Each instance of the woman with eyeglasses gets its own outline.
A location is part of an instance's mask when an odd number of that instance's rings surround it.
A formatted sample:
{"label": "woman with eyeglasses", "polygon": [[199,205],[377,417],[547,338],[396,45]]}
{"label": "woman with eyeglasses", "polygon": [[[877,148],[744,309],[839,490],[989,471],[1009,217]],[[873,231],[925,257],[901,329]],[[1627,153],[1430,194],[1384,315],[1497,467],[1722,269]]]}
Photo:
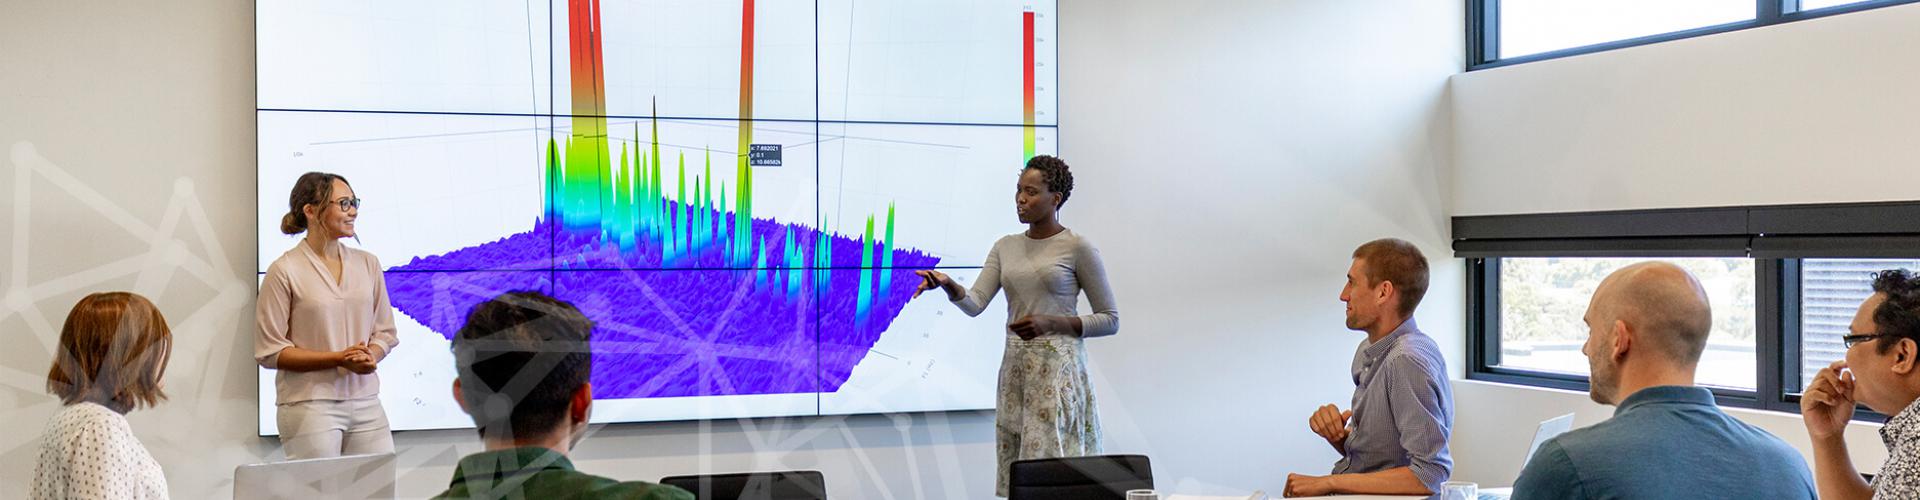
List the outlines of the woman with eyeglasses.
{"label": "woman with eyeglasses", "polygon": [[277,425],[288,460],[392,452],[393,444],[386,414],[378,398],[378,365],[398,343],[393,315],[380,263],[371,253],[345,246],[339,239],[356,236],[355,225],[360,201],[344,176],[310,171],[297,179],[289,198],[289,212],[282,217],[280,230],[287,235],[306,234],[300,241],[271,264],[260,287],[256,315],[259,330],[253,355],[262,367],[276,369]]}

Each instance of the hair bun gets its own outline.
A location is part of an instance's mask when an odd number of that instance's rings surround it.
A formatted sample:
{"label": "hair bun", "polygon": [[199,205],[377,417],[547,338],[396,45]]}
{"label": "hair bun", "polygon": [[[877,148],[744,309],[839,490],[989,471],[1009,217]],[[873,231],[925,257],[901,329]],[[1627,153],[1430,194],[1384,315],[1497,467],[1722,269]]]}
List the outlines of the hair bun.
{"label": "hair bun", "polygon": [[289,212],[282,217],[280,224],[280,230],[285,234],[291,235],[300,233],[305,231],[306,222],[301,215],[293,212]]}

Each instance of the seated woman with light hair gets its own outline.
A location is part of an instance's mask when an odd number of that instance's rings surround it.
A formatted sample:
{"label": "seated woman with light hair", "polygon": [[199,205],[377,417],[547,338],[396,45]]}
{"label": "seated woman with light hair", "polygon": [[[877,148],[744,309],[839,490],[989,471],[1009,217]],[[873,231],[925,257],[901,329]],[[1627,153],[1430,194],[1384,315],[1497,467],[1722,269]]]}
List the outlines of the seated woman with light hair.
{"label": "seated woman with light hair", "polygon": [[57,352],[48,376],[48,390],[66,405],[50,421],[43,436],[30,497],[37,500],[76,499],[167,499],[169,494],[163,470],[133,434],[124,414],[138,407],[151,407],[166,399],[160,383],[170,356],[171,333],[161,312],[146,298],[126,291],[89,294],[75,305],[63,324]]}

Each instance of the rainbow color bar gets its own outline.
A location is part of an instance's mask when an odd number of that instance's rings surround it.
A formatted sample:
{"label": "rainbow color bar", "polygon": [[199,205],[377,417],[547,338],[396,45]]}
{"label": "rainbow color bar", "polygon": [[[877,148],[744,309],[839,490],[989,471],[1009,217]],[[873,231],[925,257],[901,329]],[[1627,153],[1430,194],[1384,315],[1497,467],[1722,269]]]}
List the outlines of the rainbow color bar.
{"label": "rainbow color bar", "polygon": [[1024,151],[1023,164],[1036,155],[1035,100],[1035,13],[1031,11],[1024,11],[1023,16],[1023,87]]}

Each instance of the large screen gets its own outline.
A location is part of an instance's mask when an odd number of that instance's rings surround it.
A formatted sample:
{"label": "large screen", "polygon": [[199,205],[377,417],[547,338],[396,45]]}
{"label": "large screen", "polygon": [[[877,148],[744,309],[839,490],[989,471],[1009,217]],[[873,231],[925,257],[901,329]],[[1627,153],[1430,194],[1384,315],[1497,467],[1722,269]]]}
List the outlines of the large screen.
{"label": "large screen", "polygon": [[[471,427],[450,394],[455,372],[448,342],[473,305],[509,290],[540,290],[578,305],[592,320],[594,421],[623,422],[992,408],[1003,339],[1004,309],[970,319],[938,296],[912,301],[917,269],[939,269],[969,284],[997,237],[1021,230],[1011,206],[1018,171],[1028,157],[1057,151],[1055,3],[1049,0],[925,0],[889,2],[751,0],[329,1],[262,0],[257,3],[259,271],[300,241],[277,230],[294,180],[308,170],[342,173],[364,200],[351,244],[381,259],[402,342],[380,366],[381,397],[394,430]],[[276,434],[273,371],[260,373],[260,433]]]}

